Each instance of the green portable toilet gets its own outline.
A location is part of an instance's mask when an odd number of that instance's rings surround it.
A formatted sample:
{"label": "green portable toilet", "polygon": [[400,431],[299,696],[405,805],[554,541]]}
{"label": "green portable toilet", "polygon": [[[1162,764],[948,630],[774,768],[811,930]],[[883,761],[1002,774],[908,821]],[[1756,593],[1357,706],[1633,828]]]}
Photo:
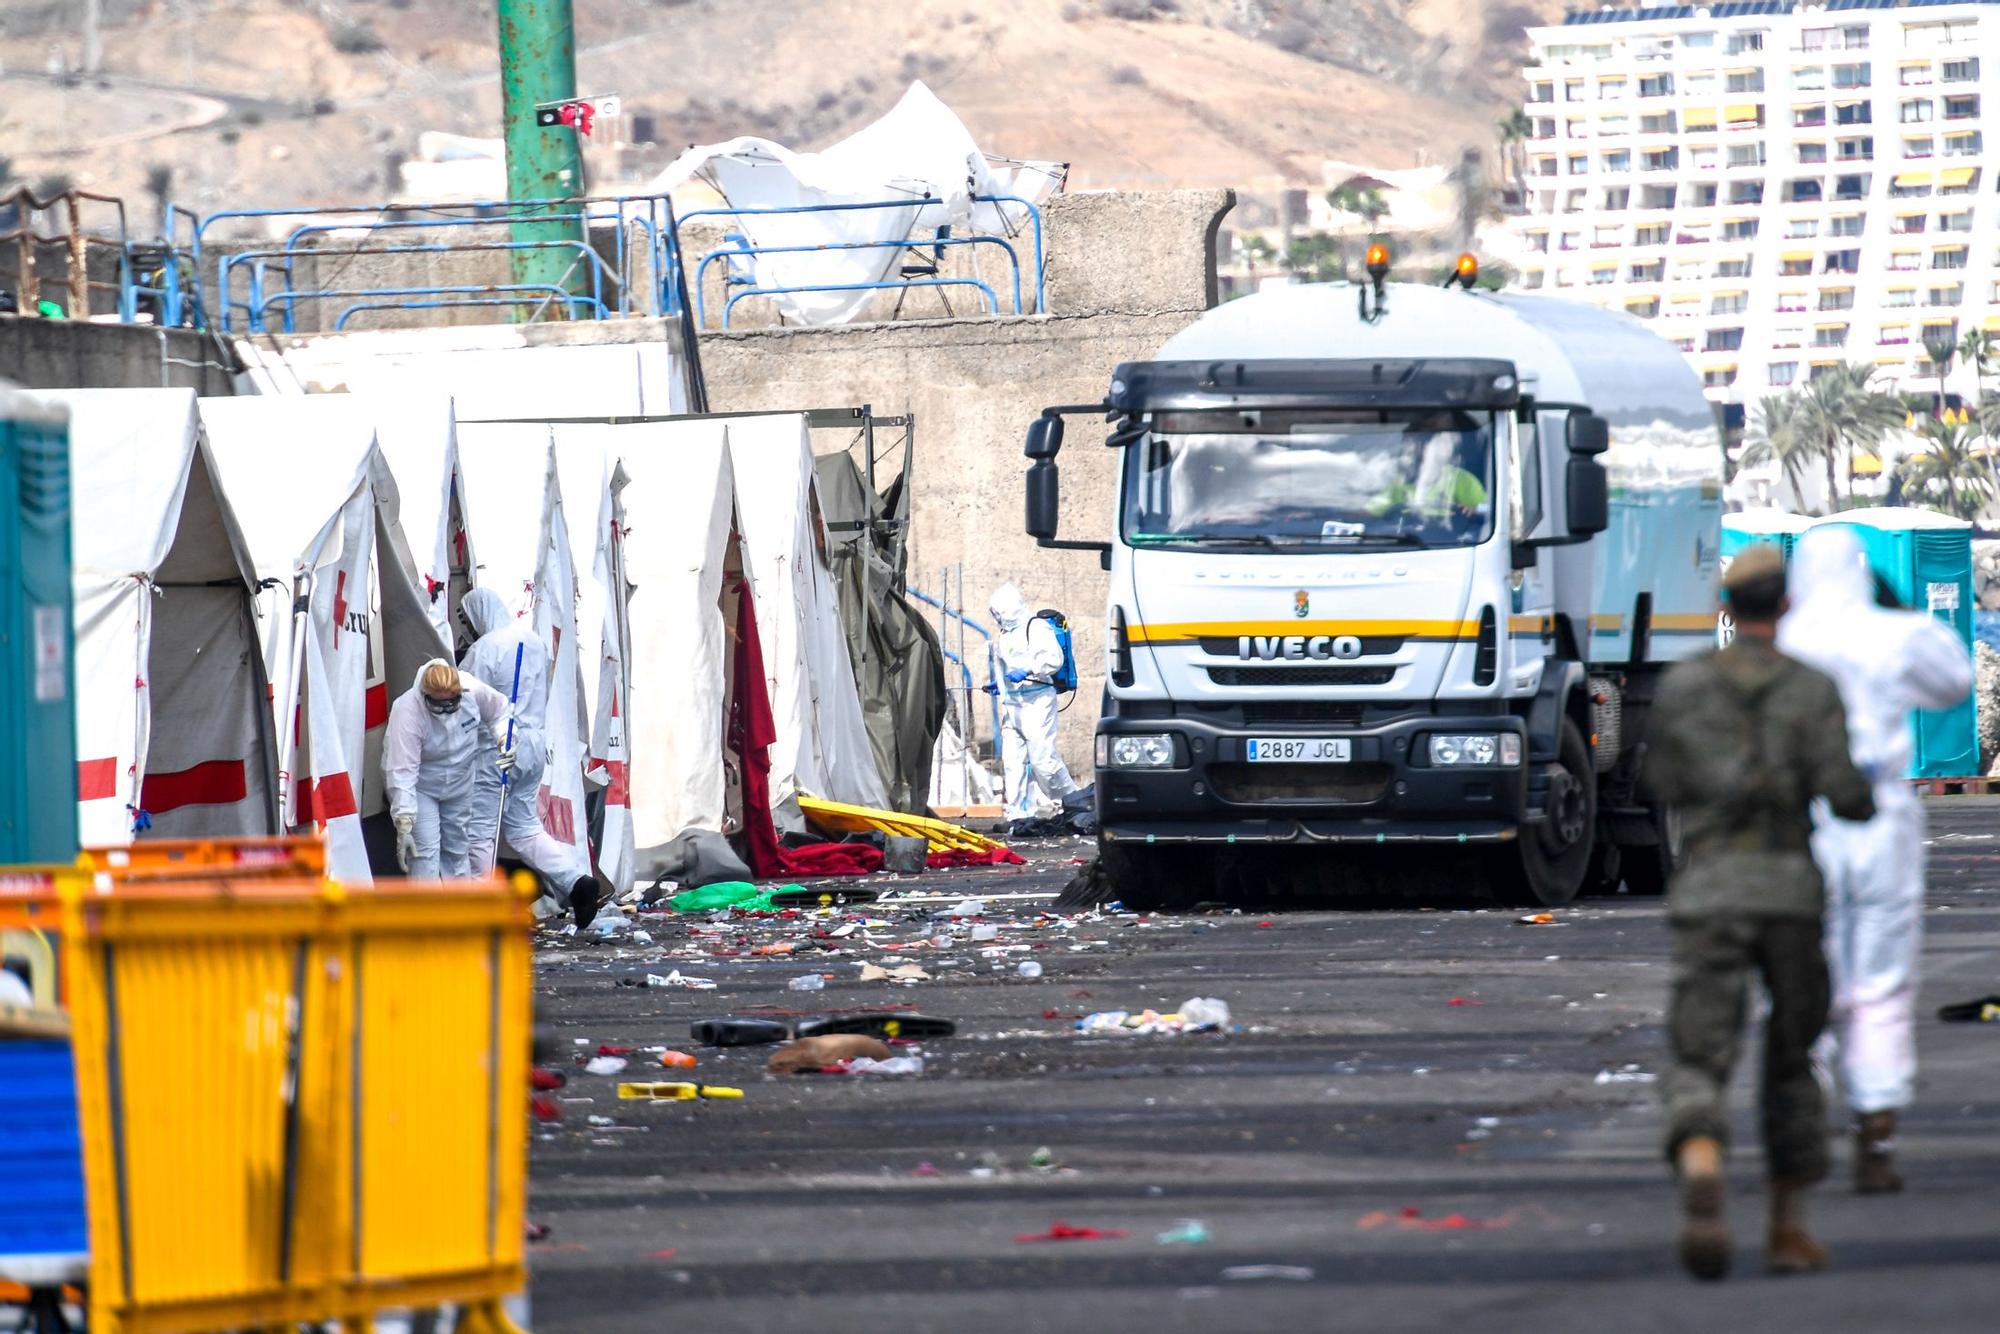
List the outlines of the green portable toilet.
{"label": "green portable toilet", "polygon": [[67,414],[0,382],[0,759],[8,773],[0,786],[0,864],[73,861],[78,848],[72,652],[69,456]]}
{"label": "green portable toilet", "polygon": [[[1873,568],[1904,606],[1927,611],[1949,625],[1971,653],[1975,604],[1971,552],[1972,524],[1931,511],[1911,508],[1885,507],[1850,511],[1816,521],[1813,526],[1839,524],[1853,530]],[[1912,778],[1973,776],[1980,773],[1976,696],[1953,709],[1919,712],[1914,716],[1915,752]]]}
{"label": "green portable toilet", "polygon": [[1725,559],[1733,557],[1744,547],[1759,541],[1765,541],[1777,546],[1788,561],[1792,555],[1798,536],[1811,526],[1812,519],[1776,509],[1753,509],[1723,514],[1721,521],[1720,551]]}

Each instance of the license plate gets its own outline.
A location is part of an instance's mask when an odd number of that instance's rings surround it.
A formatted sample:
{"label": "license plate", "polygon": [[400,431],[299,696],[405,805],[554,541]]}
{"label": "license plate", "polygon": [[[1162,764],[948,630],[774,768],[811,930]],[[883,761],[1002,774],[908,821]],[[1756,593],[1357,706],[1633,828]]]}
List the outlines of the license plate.
{"label": "license plate", "polygon": [[1250,762],[1327,763],[1348,763],[1351,759],[1351,740],[1344,738],[1256,738],[1247,740],[1247,757]]}

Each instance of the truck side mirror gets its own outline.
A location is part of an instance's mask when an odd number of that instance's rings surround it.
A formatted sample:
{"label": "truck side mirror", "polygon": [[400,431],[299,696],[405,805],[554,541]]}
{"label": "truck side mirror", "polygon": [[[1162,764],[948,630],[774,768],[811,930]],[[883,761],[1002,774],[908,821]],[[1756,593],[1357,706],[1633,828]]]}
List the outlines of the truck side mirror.
{"label": "truck side mirror", "polygon": [[[1591,454],[1574,452],[1567,463],[1566,480],[1567,505],[1566,525],[1571,538],[1584,538],[1601,533],[1609,527],[1608,471]],[[1572,418],[1572,429],[1576,419]]]}
{"label": "truck side mirror", "polygon": [[1573,411],[1568,415],[1566,425],[1568,450],[1574,455],[1597,456],[1607,451],[1610,445],[1608,420],[1594,414]]}
{"label": "truck side mirror", "polygon": [[1041,416],[1032,421],[1028,427],[1024,449],[1026,457],[1036,460],[1052,460],[1059,452],[1063,442],[1064,428],[1062,419],[1058,416]]}
{"label": "truck side mirror", "polygon": [[[1059,469],[1051,457],[1039,456],[1026,474],[1025,528],[1028,534],[1042,542],[1054,539],[1058,527],[1059,505]],[[1030,427],[1029,446],[1031,456],[1036,443],[1035,429]],[[1037,420],[1036,427],[1054,420],[1045,418]],[[1060,423],[1055,421],[1056,433],[1060,437]]]}

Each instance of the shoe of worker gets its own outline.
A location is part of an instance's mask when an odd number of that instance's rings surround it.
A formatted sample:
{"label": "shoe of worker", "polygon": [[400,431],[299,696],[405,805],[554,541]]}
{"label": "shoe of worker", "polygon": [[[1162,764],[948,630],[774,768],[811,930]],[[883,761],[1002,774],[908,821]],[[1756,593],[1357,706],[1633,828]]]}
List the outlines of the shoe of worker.
{"label": "shoe of worker", "polygon": [[1771,1186],[1771,1208],[1766,1270],[1773,1275],[1802,1274],[1826,1269],[1829,1261],[1828,1251],[1807,1232],[1804,1219],[1804,1202],[1810,1183],[1772,1181]]}
{"label": "shoe of worker", "polygon": [[1855,1190],[1862,1194],[1894,1193],[1903,1189],[1903,1182],[1894,1165],[1894,1142],[1897,1120],[1894,1110],[1863,1115],[1856,1136]]}
{"label": "shoe of worker", "polygon": [[1722,1146],[1715,1138],[1696,1136],[1683,1141],[1676,1155],[1681,1201],[1682,1221],[1678,1247],[1681,1264],[1693,1276],[1708,1282],[1725,1278],[1730,1268],[1732,1247],[1724,1216],[1724,1187]]}
{"label": "shoe of worker", "polygon": [[576,927],[580,930],[588,926],[597,914],[602,898],[602,887],[596,877],[586,876],[575,881],[570,890],[569,900]]}

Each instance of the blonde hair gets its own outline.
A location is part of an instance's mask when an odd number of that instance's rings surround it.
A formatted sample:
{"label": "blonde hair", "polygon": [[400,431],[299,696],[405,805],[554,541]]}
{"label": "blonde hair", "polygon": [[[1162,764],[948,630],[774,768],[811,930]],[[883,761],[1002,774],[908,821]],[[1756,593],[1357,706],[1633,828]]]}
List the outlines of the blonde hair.
{"label": "blonde hair", "polygon": [[458,669],[443,660],[435,660],[426,667],[420,679],[420,689],[428,695],[457,695],[463,692]]}

